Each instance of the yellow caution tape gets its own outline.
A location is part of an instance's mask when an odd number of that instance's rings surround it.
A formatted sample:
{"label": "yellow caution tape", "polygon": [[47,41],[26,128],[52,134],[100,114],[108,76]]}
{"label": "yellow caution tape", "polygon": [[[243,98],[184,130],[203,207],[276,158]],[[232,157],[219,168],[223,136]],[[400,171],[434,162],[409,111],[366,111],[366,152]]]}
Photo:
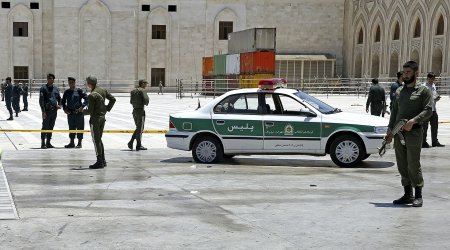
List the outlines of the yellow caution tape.
{"label": "yellow caution tape", "polygon": [[[92,131],[88,130],[36,130],[16,129],[0,129],[0,132],[13,132],[34,133],[89,133]],[[134,133],[134,130],[104,130],[103,133]],[[168,132],[168,130],[144,130],[143,133],[150,133],[155,134],[164,133]]]}
{"label": "yellow caution tape", "polygon": [[443,122],[437,122],[440,124],[450,124],[450,121],[445,121]]}

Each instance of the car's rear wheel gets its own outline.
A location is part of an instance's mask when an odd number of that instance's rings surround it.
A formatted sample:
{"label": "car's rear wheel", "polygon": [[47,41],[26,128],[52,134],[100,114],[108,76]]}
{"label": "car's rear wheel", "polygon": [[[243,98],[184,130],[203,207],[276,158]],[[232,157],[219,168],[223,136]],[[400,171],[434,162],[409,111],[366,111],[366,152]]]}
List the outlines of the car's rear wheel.
{"label": "car's rear wheel", "polygon": [[195,162],[202,163],[216,163],[221,161],[223,157],[223,150],[220,141],[215,138],[211,136],[205,136],[197,138],[193,145],[192,151],[192,155]]}
{"label": "car's rear wheel", "polygon": [[330,155],[333,162],[337,165],[341,167],[354,167],[359,164],[366,155],[366,153],[362,143],[358,137],[351,135],[343,135],[338,137],[332,142],[330,150]]}

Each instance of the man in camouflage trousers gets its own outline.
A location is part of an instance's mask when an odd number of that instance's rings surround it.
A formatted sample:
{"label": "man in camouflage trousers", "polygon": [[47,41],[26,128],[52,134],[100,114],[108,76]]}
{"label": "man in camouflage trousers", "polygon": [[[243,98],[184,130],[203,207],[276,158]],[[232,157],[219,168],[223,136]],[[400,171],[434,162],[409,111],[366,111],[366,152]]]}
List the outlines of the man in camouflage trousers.
{"label": "man in camouflage trousers", "polygon": [[135,89],[131,91],[130,96],[130,102],[133,107],[133,117],[136,127],[136,128],[129,143],[128,144],[128,148],[132,150],[134,141],[136,138],[137,143],[136,147],[136,151],[142,150],[146,150],[148,149],[142,146],[142,133],[144,129],[145,119],[145,110],[144,106],[147,106],[149,103],[149,98],[145,90],[145,89],[148,84],[147,80],[139,80],[139,86]]}
{"label": "man in camouflage trousers", "polygon": [[[90,119],[89,122],[97,158],[97,162],[89,166],[90,169],[98,169],[106,167],[106,162],[104,152],[104,147],[102,141],[102,136],[104,128],[105,122],[105,115],[107,111],[109,112],[115,104],[116,100],[108,91],[97,86],[97,78],[94,76],[89,76],[86,80],[88,86],[91,90],[91,93],[88,97],[88,108],[83,110],[84,114],[90,115]],[[109,101],[108,105],[105,105],[105,99],[108,99]]]}
{"label": "man in camouflage trousers", "polygon": [[[400,198],[392,202],[397,205],[412,204],[413,207],[422,207],[423,203],[422,192],[422,188],[424,184],[420,161],[420,155],[422,146],[423,134],[422,124],[430,118],[432,113],[432,98],[431,93],[427,87],[417,82],[418,70],[418,64],[412,60],[403,65],[403,78],[404,84],[397,89],[396,94],[396,98],[393,103],[393,107],[388,127],[388,131],[385,137],[386,142],[390,143],[393,137],[391,131],[400,120],[406,119],[407,123],[403,127],[403,132],[404,142],[402,143],[399,134],[395,135],[394,146],[398,169],[401,176],[401,182],[404,189],[404,195]],[[415,191],[415,196],[413,196],[413,187]]]}

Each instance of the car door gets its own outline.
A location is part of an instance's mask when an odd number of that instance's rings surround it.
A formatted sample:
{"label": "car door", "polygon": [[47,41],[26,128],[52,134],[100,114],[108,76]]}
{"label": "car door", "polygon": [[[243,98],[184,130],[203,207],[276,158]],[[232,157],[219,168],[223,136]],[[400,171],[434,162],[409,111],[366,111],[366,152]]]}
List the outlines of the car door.
{"label": "car door", "polygon": [[226,151],[234,151],[238,150],[242,152],[262,151],[263,147],[263,137],[262,116],[258,110],[258,93],[244,93],[229,96],[225,98],[215,106],[212,115],[213,124],[216,132],[221,136],[225,152]]}
{"label": "car door", "polygon": [[288,95],[276,93],[266,93],[264,99],[266,107],[266,113],[263,118],[264,122],[264,151],[272,152],[301,153],[312,153],[320,149],[321,145],[321,120],[320,116],[310,116],[315,113],[309,113],[305,112],[308,108],[294,97]]}

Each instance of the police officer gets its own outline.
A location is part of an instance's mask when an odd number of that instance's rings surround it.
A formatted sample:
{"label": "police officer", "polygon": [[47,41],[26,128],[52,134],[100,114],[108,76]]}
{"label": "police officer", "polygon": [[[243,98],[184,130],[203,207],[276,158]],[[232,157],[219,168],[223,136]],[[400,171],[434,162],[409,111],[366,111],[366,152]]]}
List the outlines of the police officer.
{"label": "police officer", "polygon": [[431,72],[427,74],[427,82],[423,83],[423,85],[427,87],[430,91],[432,95],[432,115],[429,121],[424,122],[423,142],[422,147],[423,148],[429,148],[430,146],[427,142],[428,123],[430,124],[431,128],[432,147],[443,147],[446,145],[441,144],[438,139],[437,137],[438,133],[438,115],[436,109],[436,102],[440,100],[440,96],[437,91],[435,83],[435,73]]}
{"label": "police officer", "polygon": [[18,117],[18,113],[21,112],[20,107],[20,97],[22,94],[22,90],[21,85],[17,82],[16,82],[13,87],[12,101],[12,105],[15,113],[16,113],[16,117]]}
{"label": "police officer", "polygon": [[147,150],[147,148],[143,147],[141,143],[142,139],[142,133],[144,128],[145,120],[145,111],[144,106],[147,106],[149,103],[149,98],[145,90],[145,89],[148,84],[147,80],[139,80],[139,86],[135,89],[131,91],[130,96],[130,102],[133,107],[133,116],[136,127],[131,139],[128,144],[128,148],[132,150],[134,141],[136,138],[137,143],[136,147],[136,151],[143,150]]}
{"label": "police officer", "polygon": [[[102,136],[105,123],[105,116],[106,112],[111,110],[116,100],[108,91],[97,86],[97,78],[94,76],[89,76],[86,80],[88,86],[91,90],[91,93],[88,97],[88,108],[83,110],[84,113],[91,116],[89,121],[91,130],[91,134],[93,139],[94,145],[96,152],[97,160],[94,164],[89,166],[90,169],[98,169],[106,167],[106,162],[104,153],[104,149],[102,141]],[[107,107],[105,104],[105,99],[109,100]]]}
{"label": "police officer", "polygon": [[28,99],[27,101],[28,95],[28,85],[29,84],[25,83],[24,84],[22,87],[22,92],[24,108],[23,107],[22,111],[28,111]]}
{"label": "police officer", "polygon": [[[47,84],[42,85],[40,89],[39,103],[40,105],[43,120],[42,125],[42,130],[53,130],[57,116],[57,110],[60,109],[61,100],[60,93],[58,87],[54,86],[54,82],[55,76],[52,74],[47,74]],[[52,133],[41,132],[41,149],[51,148],[55,148],[51,143]]]}
{"label": "police officer", "polygon": [[[76,79],[72,77],[68,77],[69,89],[65,90],[62,100],[62,106],[64,111],[67,115],[69,128],[71,130],[84,130],[84,119],[83,110],[88,104],[88,98],[86,93],[84,93],[82,89],[75,87]],[[81,148],[82,146],[83,133],[69,133],[70,143],[67,145],[65,145],[65,148],[75,148],[74,140],[76,134],[78,141],[76,148]],[[84,100],[84,102],[81,101]]]}
{"label": "police officer", "polygon": [[396,91],[398,88],[398,87],[402,86],[402,76],[403,72],[401,71],[397,73],[397,80],[391,84],[390,89],[390,109],[392,112],[392,106],[394,101],[396,97]]}
{"label": "police officer", "polygon": [[366,111],[368,114],[369,110],[369,105],[370,107],[371,115],[379,116],[382,114],[384,118],[384,109],[386,101],[385,98],[385,90],[379,84],[379,82],[376,78],[371,80],[373,85],[370,88],[368,98],[366,104]]}
{"label": "police officer", "polygon": [[11,77],[7,77],[6,79],[5,86],[5,99],[7,110],[9,111],[10,117],[6,120],[13,120],[12,102],[12,96],[13,88],[11,82]]}
{"label": "police officer", "polygon": [[[395,204],[412,204],[413,207],[420,207],[423,205],[422,192],[422,188],[424,184],[420,161],[420,156],[423,137],[422,123],[426,121],[431,117],[432,111],[432,98],[431,93],[428,88],[417,82],[418,70],[418,64],[412,60],[403,65],[403,79],[404,85],[398,88],[396,92],[396,98],[393,103],[393,107],[388,127],[388,131],[385,138],[388,144],[392,141],[392,135],[391,131],[396,124],[402,119],[406,119],[407,123],[403,127],[404,145],[402,145],[399,135],[395,135],[394,145],[398,169],[401,176],[401,182],[404,189],[404,195],[400,198],[392,202]],[[415,190],[415,196],[413,196],[413,186]]]}

